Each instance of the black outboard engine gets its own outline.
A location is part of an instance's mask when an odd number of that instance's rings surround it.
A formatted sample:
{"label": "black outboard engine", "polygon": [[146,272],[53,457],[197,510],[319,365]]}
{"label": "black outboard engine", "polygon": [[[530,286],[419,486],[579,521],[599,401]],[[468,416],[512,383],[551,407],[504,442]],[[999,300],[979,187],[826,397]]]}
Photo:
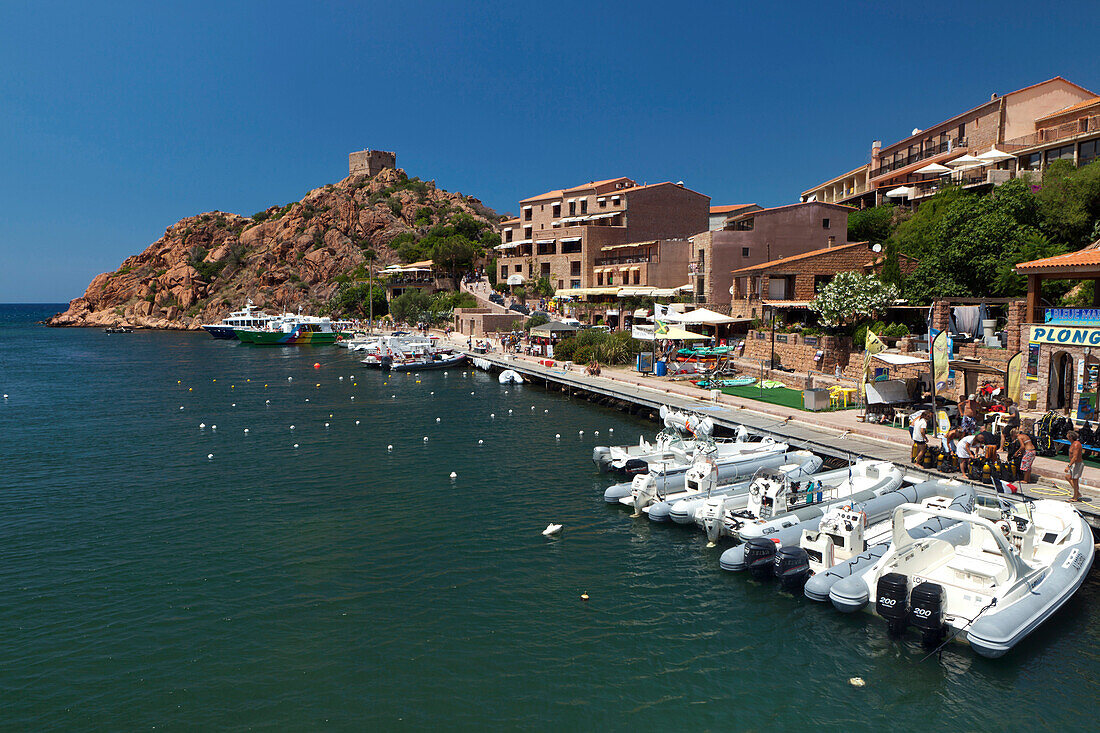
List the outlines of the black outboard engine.
{"label": "black outboard engine", "polygon": [[393,361],[393,356],[385,355],[380,358],[380,365],[382,369],[388,371],[392,369]]}
{"label": "black outboard engine", "polygon": [[751,576],[759,580],[773,576],[773,566],[776,553],[776,544],[768,539],[760,537],[752,537],[744,545],[744,562]]}
{"label": "black outboard engine", "polygon": [[633,458],[626,461],[623,468],[624,473],[631,476],[649,473],[649,463],[643,460]]}
{"label": "black outboard engine", "polygon": [[891,635],[896,636],[904,632],[907,625],[908,615],[907,601],[908,597],[908,587],[906,575],[898,573],[889,573],[879,578],[877,585],[876,599],[876,612],[888,621],[888,627]]}
{"label": "black outboard engine", "polygon": [[946,603],[946,595],[945,590],[940,584],[929,582],[923,582],[913,588],[910,597],[909,622],[921,632],[923,644],[928,647],[933,647],[940,642],[945,632],[944,617],[944,607]]}
{"label": "black outboard engine", "polygon": [[798,546],[780,548],[775,554],[774,561],[774,573],[780,584],[782,590],[790,592],[797,592],[801,589],[810,575],[809,564],[809,556],[806,550]]}

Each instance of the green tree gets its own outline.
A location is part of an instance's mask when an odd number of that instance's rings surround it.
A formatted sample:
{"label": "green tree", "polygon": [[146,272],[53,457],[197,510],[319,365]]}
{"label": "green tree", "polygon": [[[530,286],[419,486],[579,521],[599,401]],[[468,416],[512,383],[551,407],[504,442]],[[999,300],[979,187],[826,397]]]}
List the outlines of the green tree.
{"label": "green tree", "polygon": [[367,317],[372,311],[371,301],[373,301],[373,314],[375,318],[385,315],[388,311],[388,305],[385,288],[379,285],[372,285],[368,283],[346,284],[340,287],[330,300],[328,309],[330,313],[353,315]]}
{"label": "green tree", "polygon": [[895,227],[894,223],[895,205],[884,205],[853,212],[848,216],[848,241],[854,242],[867,241],[873,243],[881,243],[886,241],[894,231]]}
{"label": "green tree", "polygon": [[809,304],[809,308],[818,314],[823,325],[837,327],[856,323],[877,313],[883,312],[898,298],[898,292],[895,286],[884,283],[875,276],[856,272],[842,272],[836,274],[832,280],[819,292]]}
{"label": "green tree", "polygon": [[429,295],[418,289],[409,289],[389,302],[389,311],[395,320],[410,323],[416,323],[422,320],[430,311],[432,307],[432,300]]}
{"label": "green tree", "polygon": [[436,240],[431,251],[433,261],[438,265],[446,265],[452,273],[469,269],[479,254],[479,248],[465,236],[456,234],[445,238]]}
{"label": "green tree", "polygon": [[533,328],[551,322],[548,316],[541,313],[538,313],[527,319],[526,323],[523,324],[523,328],[529,331]]}
{"label": "green tree", "polygon": [[901,224],[888,243],[920,262],[917,270],[905,280],[905,294],[911,300],[919,303],[946,296],[1018,295],[1021,291],[1017,279],[997,276],[1003,268],[1027,259],[1039,232],[1041,219],[1037,202],[1026,181],[1017,179],[1000,186],[991,194],[965,193],[954,187],[943,191],[922,204],[914,216]]}
{"label": "green tree", "polygon": [[1072,250],[1092,242],[1092,234],[1100,218],[1100,163],[1095,162],[1077,169],[1067,160],[1057,160],[1043,172],[1042,184],[1035,194],[1042,220],[1043,229],[1053,240],[1067,243]]}

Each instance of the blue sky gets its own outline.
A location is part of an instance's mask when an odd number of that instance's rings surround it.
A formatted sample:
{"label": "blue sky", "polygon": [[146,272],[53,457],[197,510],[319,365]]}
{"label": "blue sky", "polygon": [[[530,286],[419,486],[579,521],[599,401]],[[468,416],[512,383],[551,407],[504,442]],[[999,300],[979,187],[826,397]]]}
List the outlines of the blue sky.
{"label": "blue sky", "polygon": [[53,302],[78,297],[92,277],[140,251],[183,216],[216,209],[248,214],[346,176],[346,153],[366,147],[396,150],[400,166],[447,189],[475,195],[500,211],[516,211],[519,198],[565,185],[625,174],[639,181],[681,180],[716,203],[789,204],[803,189],[865,162],[872,138],[890,142],[1002,93],[1057,75],[1100,90],[1096,3],[946,3],[631,3],[283,2],[94,3],[0,2],[0,302]]}

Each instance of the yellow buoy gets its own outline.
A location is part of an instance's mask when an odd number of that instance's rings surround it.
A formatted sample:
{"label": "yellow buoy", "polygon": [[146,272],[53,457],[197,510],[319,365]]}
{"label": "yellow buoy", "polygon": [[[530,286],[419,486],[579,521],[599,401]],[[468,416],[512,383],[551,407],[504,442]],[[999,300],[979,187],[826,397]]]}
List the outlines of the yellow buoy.
{"label": "yellow buoy", "polygon": [[189,391],[194,391],[192,390],[194,389],[189,387]]}
{"label": "yellow buoy", "polygon": [[580,597],[582,601],[588,601],[589,599],[589,595],[585,592],[583,593],[582,593]]}

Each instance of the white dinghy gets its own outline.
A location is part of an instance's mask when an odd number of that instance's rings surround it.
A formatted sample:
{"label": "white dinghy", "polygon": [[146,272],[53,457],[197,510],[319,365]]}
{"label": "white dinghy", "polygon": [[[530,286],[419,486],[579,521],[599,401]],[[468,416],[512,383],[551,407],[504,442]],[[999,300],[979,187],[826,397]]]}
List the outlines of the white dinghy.
{"label": "white dinghy", "polygon": [[[632,482],[616,484],[608,488],[603,495],[607,503],[618,503],[625,497],[632,496],[636,481],[648,475],[652,475],[652,481],[645,480],[644,485],[651,487],[654,496],[643,505],[651,504],[658,493],[667,493],[684,485],[685,475],[694,463],[701,458],[711,460],[715,465],[718,482],[728,482],[740,477],[750,476],[758,469],[764,467],[778,467],[785,463],[785,455],[790,447],[785,443],[777,443],[769,437],[761,441],[715,442],[699,443],[685,441],[684,447],[671,446],[668,451],[643,463],[641,468],[630,468],[636,474]],[[690,445],[694,448],[690,453],[683,449]],[[632,499],[628,504],[633,505]]]}
{"label": "white dinghy", "polygon": [[[687,522],[679,520],[679,514],[687,507],[701,504],[711,497],[748,492],[751,479],[743,476],[719,483],[717,466],[702,455],[685,474],[683,487],[669,492],[656,492],[656,499],[642,509],[652,521],[664,522],[673,519],[682,524]],[[822,458],[806,450],[787,452],[784,458],[785,462],[773,470],[794,480],[807,478],[821,469]],[[648,486],[641,490],[647,493],[656,489]],[[625,498],[620,502],[633,505],[629,498]]]}
{"label": "white dinghy", "polygon": [[[802,529],[815,526],[832,504],[868,501],[901,486],[904,473],[891,462],[861,460],[848,467],[817,474],[800,483],[766,469],[759,470],[746,495],[708,500],[696,513],[696,522],[704,531],[711,543],[726,536],[746,542],[755,538],[766,538],[769,545],[777,533],[784,531],[796,542]],[[725,569],[735,569],[746,549],[738,547],[723,554],[719,564]]]}
{"label": "white dinghy", "polygon": [[[1078,512],[1066,503],[1050,500],[1030,501],[998,497],[994,502],[979,502],[972,514],[905,503],[894,510],[891,547],[881,559],[864,572],[835,583],[829,596],[840,611],[853,612],[870,604],[887,621],[892,634],[902,634],[910,624],[920,633],[925,646],[937,646],[947,633],[966,640],[977,653],[987,657],[1001,657],[1055,613],[1082,585],[1095,557],[1091,530]],[[917,511],[955,521],[954,525],[931,536],[915,537],[907,531],[906,516]]]}
{"label": "white dinghy", "polygon": [[501,372],[498,376],[499,383],[504,384],[521,384],[525,382],[523,378],[517,371],[510,369],[508,369]]}

